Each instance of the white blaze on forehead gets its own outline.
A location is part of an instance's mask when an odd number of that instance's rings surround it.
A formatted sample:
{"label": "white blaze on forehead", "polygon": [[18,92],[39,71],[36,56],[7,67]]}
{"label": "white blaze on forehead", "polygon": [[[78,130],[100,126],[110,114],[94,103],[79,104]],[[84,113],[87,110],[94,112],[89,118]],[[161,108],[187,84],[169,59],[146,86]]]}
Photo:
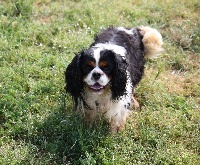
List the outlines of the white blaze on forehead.
{"label": "white blaze on forehead", "polygon": [[110,43],[104,43],[106,44],[102,43],[99,43],[97,44],[91,48],[96,48],[94,51],[94,59],[95,57],[97,64],[100,57],[100,51],[105,50],[110,50],[117,54],[121,55],[121,57],[125,58],[126,53],[126,49],[124,47]]}
{"label": "white blaze on forehead", "polygon": [[100,63],[99,62],[100,57],[100,53],[101,49],[100,48],[96,48],[94,51],[94,57],[96,61],[96,64]]}

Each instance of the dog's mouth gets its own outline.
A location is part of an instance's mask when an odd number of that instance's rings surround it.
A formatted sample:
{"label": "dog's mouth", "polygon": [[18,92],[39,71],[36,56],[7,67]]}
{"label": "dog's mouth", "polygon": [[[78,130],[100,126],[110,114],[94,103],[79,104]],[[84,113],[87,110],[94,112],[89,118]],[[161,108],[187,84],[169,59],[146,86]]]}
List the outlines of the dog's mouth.
{"label": "dog's mouth", "polygon": [[105,86],[100,85],[99,83],[95,83],[94,85],[89,86],[90,89],[95,92],[100,92],[104,90]]}

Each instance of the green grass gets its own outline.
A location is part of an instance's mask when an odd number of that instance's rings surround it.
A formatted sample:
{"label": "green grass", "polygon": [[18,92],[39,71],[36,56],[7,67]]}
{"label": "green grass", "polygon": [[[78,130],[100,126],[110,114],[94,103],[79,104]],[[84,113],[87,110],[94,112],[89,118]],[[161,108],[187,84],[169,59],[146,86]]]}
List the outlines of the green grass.
{"label": "green grass", "polygon": [[[200,83],[199,79],[200,69],[199,63],[200,59],[200,25],[199,12],[200,4],[199,0],[165,1],[152,0],[146,1],[127,0],[123,1],[89,0],[77,0],[73,1],[63,0],[2,0],[0,4],[0,164],[8,165],[13,164],[119,164],[129,164],[180,165],[200,165]],[[145,75],[143,79],[136,89],[135,95],[141,106],[141,110],[133,110],[125,131],[117,134],[110,134],[104,124],[97,125],[92,129],[88,128],[81,119],[73,110],[71,97],[65,94],[64,71],[72,59],[75,53],[88,46],[92,41],[95,34],[110,25],[132,27],[147,25],[158,29],[163,36],[165,50],[157,60],[147,60]]]}

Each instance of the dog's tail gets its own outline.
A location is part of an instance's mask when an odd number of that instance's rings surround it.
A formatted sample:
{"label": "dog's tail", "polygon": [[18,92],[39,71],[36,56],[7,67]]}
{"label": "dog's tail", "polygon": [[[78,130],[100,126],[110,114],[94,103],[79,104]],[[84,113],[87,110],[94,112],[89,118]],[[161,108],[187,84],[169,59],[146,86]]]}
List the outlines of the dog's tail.
{"label": "dog's tail", "polygon": [[138,28],[141,30],[140,33],[143,37],[143,41],[142,39],[144,45],[145,53],[145,57],[150,58],[154,58],[158,56],[156,55],[160,54],[158,53],[164,51],[164,49],[162,47],[163,43],[161,34],[155,29],[151,28],[147,26],[142,26]]}

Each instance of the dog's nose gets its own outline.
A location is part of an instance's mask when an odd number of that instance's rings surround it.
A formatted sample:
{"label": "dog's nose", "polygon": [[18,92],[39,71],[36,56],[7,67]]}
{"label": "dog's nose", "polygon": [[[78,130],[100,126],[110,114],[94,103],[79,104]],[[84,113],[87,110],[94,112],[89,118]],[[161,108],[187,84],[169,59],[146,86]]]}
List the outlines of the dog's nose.
{"label": "dog's nose", "polygon": [[93,77],[95,81],[99,80],[99,79],[101,76],[101,74],[97,72],[95,72],[92,74],[92,78]]}

